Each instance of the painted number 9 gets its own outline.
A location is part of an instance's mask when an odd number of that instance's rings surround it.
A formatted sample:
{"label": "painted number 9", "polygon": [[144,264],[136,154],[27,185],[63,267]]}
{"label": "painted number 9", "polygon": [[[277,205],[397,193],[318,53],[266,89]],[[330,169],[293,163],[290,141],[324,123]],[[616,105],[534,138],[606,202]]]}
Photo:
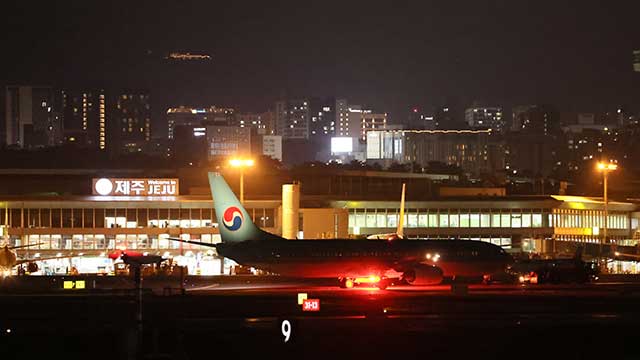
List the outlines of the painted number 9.
{"label": "painted number 9", "polygon": [[291,334],[291,325],[289,321],[288,320],[284,320],[281,325],[281,328],[282,334],[285,338],[284,340],[285,344],[289,339]]}

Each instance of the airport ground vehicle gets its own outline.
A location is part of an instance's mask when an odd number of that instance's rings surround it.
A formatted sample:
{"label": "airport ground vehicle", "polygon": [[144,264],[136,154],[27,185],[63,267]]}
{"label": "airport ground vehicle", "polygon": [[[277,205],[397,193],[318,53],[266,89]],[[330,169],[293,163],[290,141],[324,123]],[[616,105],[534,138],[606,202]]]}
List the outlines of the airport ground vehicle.
{"label": "airport ground vehicle", "polygon": [[584,283],[589,282],[595,279],[599,273],[599,269],[596,262],[586,261],[582,260],[582,248],[579,246],[573,258],[547,259],[528,259],[515,262],[510,269],[513,275],[522,283]]}

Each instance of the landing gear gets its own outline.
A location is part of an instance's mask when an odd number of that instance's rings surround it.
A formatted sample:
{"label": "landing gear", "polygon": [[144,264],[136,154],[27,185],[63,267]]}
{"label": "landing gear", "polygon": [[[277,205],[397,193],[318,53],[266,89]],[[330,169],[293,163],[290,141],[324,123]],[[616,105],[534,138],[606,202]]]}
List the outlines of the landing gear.
{"label": "landing gear", "polygon": [[389,286],[390,282],[390,280],[386,279],[381,279],[378,283],[378,287],[380,290],[384,290]]}
{"label": "landing gear", "polygon": [[370,280],[366,278],[355,278],[357,279],[349,278],[339,278],[339,284],[340,288],[352,288],[356,286],[375,287],[381,290],[385,290],[389,286],[394,284],[394,279],[386,278],[378,279],[374,280]]}
{"label": "landing gear", "polygon": [[340,281],[340,288],[353,288],[354,284],[354,282],[352,279],[346,278],[342,278],[338,281]]}

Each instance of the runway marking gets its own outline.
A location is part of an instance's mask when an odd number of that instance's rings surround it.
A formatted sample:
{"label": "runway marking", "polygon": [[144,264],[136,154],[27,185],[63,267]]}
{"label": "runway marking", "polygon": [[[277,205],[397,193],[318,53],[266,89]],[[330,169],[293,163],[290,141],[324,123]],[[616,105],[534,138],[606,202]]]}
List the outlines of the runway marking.
{"label": "runway marking", "polygon": [[217,287],[219,287],[219,284],[211,284],[213,285],[203,286],[204,287],[190,288],[184,290],[186,291],[198,291],[207,290],[211,290]]}
{"label": "runway marking", "polygon": [[595,318],[619,318],[619,315],[615,314],[593,314],[592,317]]}
{"label": "runway marking", "polygon": [[204,291],[208,290],[221,291],[238,291],[238,290],[250,292],[251,291],[274,290],[286,290],[297,289],[303,287],[310,288],[314,288],[305,285],[299,284],[268,284],[232,285],[216,284],[212,284],[207,286],[188,288],[187,287],[186,291]]}

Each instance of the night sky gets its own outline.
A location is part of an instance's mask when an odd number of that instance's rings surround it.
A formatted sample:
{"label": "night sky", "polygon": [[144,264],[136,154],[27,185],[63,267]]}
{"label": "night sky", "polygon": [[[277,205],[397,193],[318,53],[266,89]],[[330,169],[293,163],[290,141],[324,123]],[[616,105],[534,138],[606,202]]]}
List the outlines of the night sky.
{"label": "night sky", "polygon": [[[150,1],[133,4],[128,1],[58,1],[44,2],[17,1],[2,5],[4,16],[0,82],[49,84],[68,87],[87,86],[150,88],[155,109],[178,105],[227,105],[246,111],[265,111],[279,96],[336,96],[402,117],[411,106],[426,108],[450,103],[461,108],[476,100],[488,105],[549,103],[570,111],[597,111],[623,104],[638,111],[640,95],[640,73],[632,72],[632,50],[640,47],[640,1],[419,1],[349,2],[313,1],[313,6],[303,2],[249,1],[217,2]],[[173,51],[211,54],[214,60],[201,63],[169,63],[163,57]]]}

